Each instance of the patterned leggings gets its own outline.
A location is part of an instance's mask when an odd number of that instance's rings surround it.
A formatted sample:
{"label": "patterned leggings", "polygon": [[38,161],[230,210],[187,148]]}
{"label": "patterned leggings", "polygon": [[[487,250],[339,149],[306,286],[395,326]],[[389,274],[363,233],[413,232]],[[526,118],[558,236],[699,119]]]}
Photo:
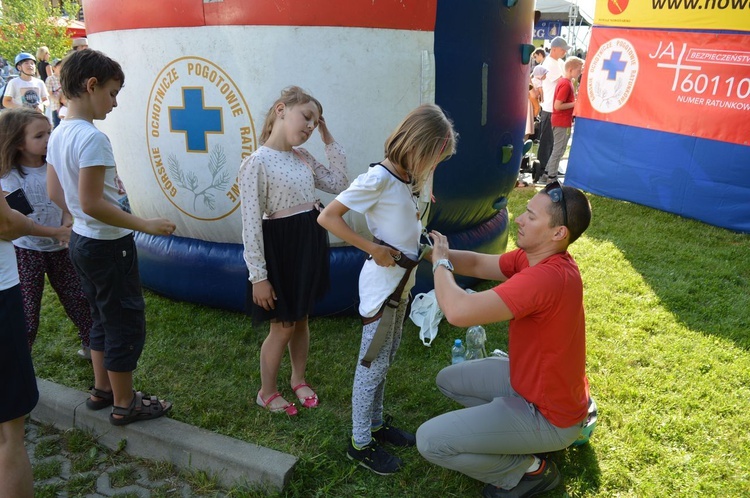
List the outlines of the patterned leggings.
{"label": "patterned leggings", "polygon": [[24,249],[16,247],[16,251],[26,324],[27,338],[30,351],[35,341],[39,327],[41,304],[46,274],[66,313],[78,329],[78,334],[83,346],[89,347],[89,335],[92,325],[92,318],[89,305],[81,287],[80,280],[73,267],[67,249],[53,252],[46,252]]}
{"label": "patterned leggings", "polygon": [[359,363],[365,355],[380,321],[376,321],[363,326],[362,339],[354,378],[352,398],[352,412],[353,438],[356,445],[361,447],[369,443],[371,439],[371,427],[376,427],[382,424],[384,392],[387,372],[394,359],[401,340],[404,320],[408,301],[403,299],[396,310],[394,322],[389,329],[386,339],[381,349],[369,368],[363,366]]}

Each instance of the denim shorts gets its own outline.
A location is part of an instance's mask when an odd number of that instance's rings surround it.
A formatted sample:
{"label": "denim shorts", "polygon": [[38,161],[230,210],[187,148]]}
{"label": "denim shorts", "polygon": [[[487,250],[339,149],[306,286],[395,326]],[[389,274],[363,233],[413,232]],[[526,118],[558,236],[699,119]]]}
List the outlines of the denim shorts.
{"label": "denim shorts", "polygon": [[129,372],[135,369],[145,342],[145,304],[142,291],[138,267],[138,260],[133,234],[114,240],[102,240],[89,238],[72,232],[69,245],[71,260],[81,280],[82,287],[92,310],[93,325],[90,335],[90,348],[95,351],[104,351],[104,365],[107,370],[115,372]]}

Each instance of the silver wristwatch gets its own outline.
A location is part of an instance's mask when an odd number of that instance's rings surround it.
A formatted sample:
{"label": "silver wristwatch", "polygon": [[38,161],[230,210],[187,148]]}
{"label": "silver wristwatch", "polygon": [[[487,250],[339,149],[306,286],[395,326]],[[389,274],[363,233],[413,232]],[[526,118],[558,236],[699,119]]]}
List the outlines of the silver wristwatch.
{"label": "silver wristwatch", "polygon": [[454,268],[450,260],[444,258],[438,260],[434,262],[433,267],[433,275],[436,270],[438,266],[442,266],[446,268],[451,272],[453,272]]}

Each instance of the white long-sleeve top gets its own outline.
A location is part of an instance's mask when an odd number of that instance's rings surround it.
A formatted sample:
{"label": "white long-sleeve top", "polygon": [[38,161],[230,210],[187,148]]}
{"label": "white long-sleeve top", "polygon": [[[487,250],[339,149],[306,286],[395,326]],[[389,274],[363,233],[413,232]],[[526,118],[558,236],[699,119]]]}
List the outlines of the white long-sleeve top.
{"label": "white long-sleeve top", "polygon": [[333,194],[338,194],[347,188],[349,183],[345,152],[342,146],[335,142],[324,147],[329,166],[320,163],[305,148],[296,148],[291,151],[280,151],[264,146],[257,149],[253,154],[243,161],[238,174],[239,180],[243,229],[244,259],[249,271],[249,279],[253,284],[267,279],[267,274],[262,231],[262,221],[265,216],[303,204],[314,202],[318,199],[314,190],[318,189]]}

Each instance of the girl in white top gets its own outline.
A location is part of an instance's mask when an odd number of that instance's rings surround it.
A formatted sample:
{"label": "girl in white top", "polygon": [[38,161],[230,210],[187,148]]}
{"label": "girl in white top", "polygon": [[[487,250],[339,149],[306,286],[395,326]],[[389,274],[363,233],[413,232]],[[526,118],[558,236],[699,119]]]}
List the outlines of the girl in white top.
{"label": "girl in white top", "polygon": [[[370,346],[381,319],[370,321],[366,319],[376,316],[386,300],[396,289],[406,270],[396,264],[395,260],[403,256],[417,261],[422,230],[417,195],[428,181],[436,165],[453,154],[456,146],[456,136],[451,122],[437,105],[424,104],[409,113],[384,144],[386,159],[371,165],[368,171],[361,175],[322,212],[317,221],[333,234],[370,255],[361,271],[359,281],[360,312],[365,322],[353,386],[352,411],[353,432],[347,455],[378,474],[389,474],[397,471],[403,462],[378,446],[384,442],[402,446],[415,445],[414,435],[391,426],[383,417],[383,400],[386,375],[400,342],[408,294],[414,282],[414,273],[410,276],[383,345],[368,368],[360,363]],[[373,236],[389,245],[384,245],[368,240],[351,229],[342,218],[349,209],[364,214],[368,228]]]}
{"label": "girl in white top", "polygon": [[[4,127],[2,134],[4,147],[0,147],[0,161],[11,169],[3,178],[3,189],[5,194],[19,188],[23,190],[34,210],[29,216],[38,225],[69,238],[72,224],[72,217],[69,212],[61,210],[49,197],[46,184],[47,170],[46,155],[50,132],[50,122],[41,113],[28,109],[11,110],[3,121]],[[23,236],[13,241],[17,258],[23,298],[28,343],[31,350],[36,338],[39,324],[42,299],[46,276],[68,315],[77,327],[83,349],[78,352],[83,356],[89,345],[89,335],[92,325],[91,311],[65,245],[61,245],[54,237]]]}
{"label": "girl in white top", "polygon": [[[340,193],[349,184],[344,150],[334,139],[326,125],[319,102],[295,85],[284,90],[268,112],[260,139],[261,147],[242,163],[239,174],[243,228],[244,257],[249,273],[247,309],[255,325],[270,320],[270,331],[261,348],[260,359],[261,386],[256,399],[257,404],[275,413],[298,414],[295,405],[286,401],[278,391],[277,378],[284,350],[288,348],[292,367],[290,387],[304,408],[315,408],[318,404],[318,396],[305,380],[309,343],[308,316],[316,300],[324,296],[329,284],[328,234],[316,222],[319,211],[315,188],[331,193]],[[299,147],[309,139],[317,126],[324,144],[329,167],[319,163],[308,151]]]}

